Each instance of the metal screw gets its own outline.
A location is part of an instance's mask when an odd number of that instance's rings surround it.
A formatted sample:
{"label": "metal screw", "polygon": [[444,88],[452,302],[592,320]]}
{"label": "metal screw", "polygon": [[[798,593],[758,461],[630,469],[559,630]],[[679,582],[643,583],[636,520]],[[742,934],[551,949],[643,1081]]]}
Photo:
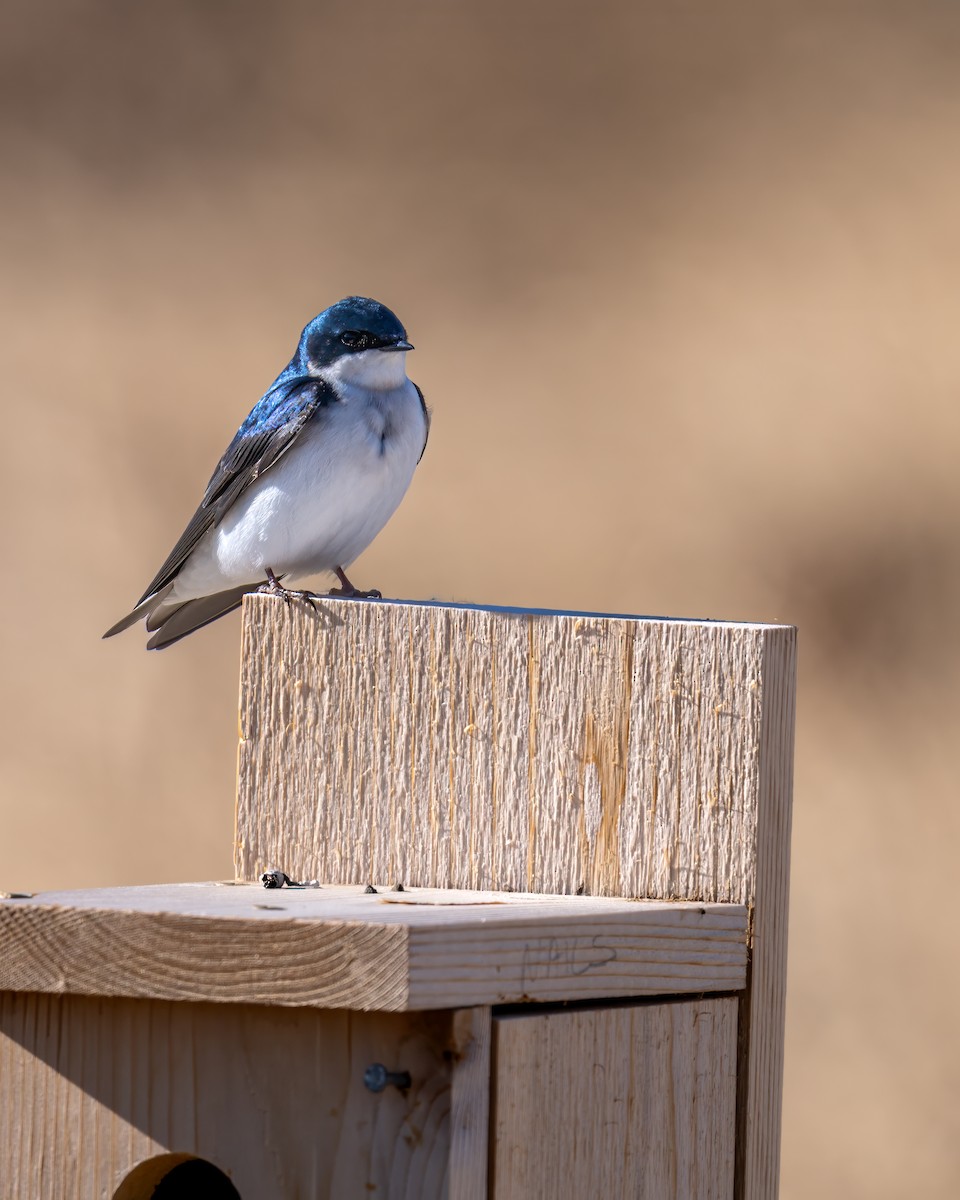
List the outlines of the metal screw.
{"label": "metal screw", "polygon": [[277,889],[282,887],[285,883],[289,884],[290,880],[286,873],[278,869],[269,869],[260,875],[260,881],[264,888],[271,889]]}
{"label": "metal screw", "polygon": [[388,1086],[394,1086],[403,1092],[410,1088],[412,1080],[409,1071],[389,1071],[382,1063],[374,1063],[366,1068],[363,1078],[365,1087],[372,1092],[377,1093],[381,1092]]}
{"label": "metal screw", "polygon": [[271,868],[260,875],[260,881],[265,889],[275,889],[285,887],[298,889],[313,888],[320,888],[320,883],[316,880],[307,880],[300,882],[293,880],[282,870],[275,868]]}

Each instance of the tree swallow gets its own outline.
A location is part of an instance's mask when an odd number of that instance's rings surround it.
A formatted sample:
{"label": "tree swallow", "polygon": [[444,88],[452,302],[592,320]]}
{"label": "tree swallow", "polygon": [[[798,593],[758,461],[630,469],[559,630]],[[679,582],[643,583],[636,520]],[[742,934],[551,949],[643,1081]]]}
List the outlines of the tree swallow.
{"label": "tree swallow", "polygon": [[350,583],[344,571],[374,539],[402,500],[426,445],[430,421],[422,391],[406,376],[405,353],[413,348],[399,319],[379,301],[349,296],[324,311],[304,328],[293,358],[243,422],[214,471],[198,509],[135,608],[103,635],[109,638],[145,617],[150,649],[160,649],[240,606],[243,594],[263,588],[285,597],[310,595],[288,591],[281,583],[328,571],[335,572],[341,585],[329,594],[353,597],[380,596],[378,591],[360,592]]}

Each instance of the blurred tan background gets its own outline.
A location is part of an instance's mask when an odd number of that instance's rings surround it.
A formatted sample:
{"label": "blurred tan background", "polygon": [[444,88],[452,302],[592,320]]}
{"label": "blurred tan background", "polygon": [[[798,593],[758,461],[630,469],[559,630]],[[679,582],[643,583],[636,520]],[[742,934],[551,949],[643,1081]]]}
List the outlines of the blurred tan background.
{"label": "blurred tan background", "polygon": [[960,314],[960,7],[951,2],[484,3],[9,3],[0,33],[4,464],[0,885],[12,890],[230,875],[238,646],[235,615],[162,654],[145,654],[139,629],[104,644],[99,634],[131,606],[185,524],[234,428],[289,356],[303,323],[342,294],[370,293],[397,309],[417,346],[409,367],[435,409],[432,441],[404,506],[351,574],[396,596],[798,623],[801,649],[783,1166],[784,1198],[960,1196],[960,1066],[956,1014],[960,967],[954,910],[958,853]]}

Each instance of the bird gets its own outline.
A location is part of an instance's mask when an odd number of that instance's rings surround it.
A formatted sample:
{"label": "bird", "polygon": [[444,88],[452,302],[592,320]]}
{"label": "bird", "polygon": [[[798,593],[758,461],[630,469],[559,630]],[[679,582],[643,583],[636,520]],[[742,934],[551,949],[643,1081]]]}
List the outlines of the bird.
{"label": "bird", "polygon": [[239,607],[244,594],[262,589],[290,601],[314,595],[285,585],[324,572],[335,572],[340,584],[328,594],[359,599],[381,597],[379,590],[359,591],[344,572],[380,532],[405,495],[427,443],[431,419],[423,393],[406,375],[406,353],[414,349],[399,318],[380,301],[353,295],[328,307],[304,327],[292,358],[244,420],[215,468],[196,512],[134,608],[102,636],[111,637],[144,619],[149,634],[147,649],[162,649]]}

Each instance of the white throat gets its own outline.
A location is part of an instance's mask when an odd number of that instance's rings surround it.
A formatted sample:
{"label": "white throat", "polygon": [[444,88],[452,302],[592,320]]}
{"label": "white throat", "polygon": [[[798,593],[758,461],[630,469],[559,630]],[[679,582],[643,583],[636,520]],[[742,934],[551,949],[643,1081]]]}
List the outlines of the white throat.
{"label": "white throat", "polygon": [[405,364],[406,352],[371,349],[341,356],[331,366],[319,368],[315,373],[332,385],[338,384],[370,390],[392,390],[402,385],[406,377]]}

